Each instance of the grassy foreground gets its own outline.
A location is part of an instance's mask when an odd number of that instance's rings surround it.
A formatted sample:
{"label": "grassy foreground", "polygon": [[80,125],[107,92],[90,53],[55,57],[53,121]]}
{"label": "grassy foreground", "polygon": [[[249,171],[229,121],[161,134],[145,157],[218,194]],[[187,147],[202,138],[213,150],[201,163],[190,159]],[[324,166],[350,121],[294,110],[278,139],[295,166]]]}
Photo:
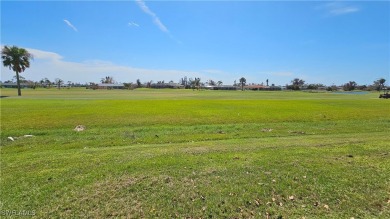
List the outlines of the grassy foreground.
{"label": "grassy foreground", "polygon": [[[116,217],[139,218],[349,218],[390,218],[390,150],[389,146],[390,120],[390,102],[377,98],[377,93],[355,95],[344,94],[292,92],[266,92],[167,90],[99,91],[75,89],[65,90],[24,90],[21,98],[15,96],[16,90],[2,89],[1,96],[9,96],[1,99],[1,165],[0,196],[1,216],[16,216],[24,213],[37,218],[78,218],[82,217],[99,218]],[[72,129],[79,124],[87,126],[87,131],[76,132]],[[21,137],[12,142],[6,138],[33,135],[29,138]]]}

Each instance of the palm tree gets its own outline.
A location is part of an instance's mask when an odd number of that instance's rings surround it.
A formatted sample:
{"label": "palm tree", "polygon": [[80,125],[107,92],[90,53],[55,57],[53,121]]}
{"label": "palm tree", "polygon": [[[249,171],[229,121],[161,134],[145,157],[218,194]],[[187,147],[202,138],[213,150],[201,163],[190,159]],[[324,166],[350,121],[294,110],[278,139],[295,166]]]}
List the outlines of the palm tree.
{"label": "palm tree", "polygon": [[137,87],[140,88],[142,87],[142,83],[141,83],[140,79],[137,79],[136,84],[137,82]]}
{"label": "palm tree", "polygon": [[4,67],[8,67],[13,70],[16,74],[17,83],[18,91],[18,96],[21,96],[21,92],[19,76],[20,73],[25,71],[25,69],[30,67],[30,61],[33,57],[26,49],[13,46],[11,47],[5,46],[2,50],[2,58]]}
{"label": "palm tree", "polygon": [[380,86],[380,89],[385,87],[384,86],[384,85],[386,81],[386,79],[382,78],[381,77],[378,81]]}
{"label": "palm tree", "polygon": [[218,81],[217,84],[219,86],[220,86],[224,83],[222,81]]}
{"label": "palm tree", "polygon": [[42,79],[39,81],[41,87],[44,87],[45,81],[46,80]]}
{"label": "palm tree", "polygon": [[52,84],[52,82],[47,78],[45,78],[45,83],[48,88],[50,88]]}
{"label": "palm tree", "polygon": [[355,90],[356,86],[357,88],[357,83],[354,81],[349,81],[349,82],[343,85],[344,92],[345,91],[350,91]]}
{"label": "palm tree", "polygon": [[55,81],[56,84],[58,89],[60,89],[64,82],[62,79],[58,78],[56,78]]}
{"label": "palm tree", "polygon": [[114,83],[114,81],[113,77],[107,76],[106,77],[101,79],[102,84],[103,83],[110,84]]}
{"label": "palm tree", "polygon": [[201,79],[199,78],[195,78],[195,85],[197,88],[197,90],[199,90],[201,85],[201,81],[200,83]]}
{"label": "palm tree", "polygon": [[244,86],[246,82],[246,79],[243,77],[239,79],[239,81],[241,85],[242,91],[243,91]]}

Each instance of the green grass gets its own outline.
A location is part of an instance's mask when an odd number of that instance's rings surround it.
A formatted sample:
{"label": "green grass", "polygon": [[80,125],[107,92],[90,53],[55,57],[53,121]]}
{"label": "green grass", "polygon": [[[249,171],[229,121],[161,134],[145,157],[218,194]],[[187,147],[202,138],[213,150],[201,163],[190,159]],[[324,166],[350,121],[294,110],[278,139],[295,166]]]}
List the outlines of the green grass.
{"label": "green grass", "polygon": [[[74,218],[85,217],[97,218],[118,217],[143,218],[268,218],[302,218],[390,218],[390,165],[389,152],[390,110],[388,101],[377,98],[377,93],[355,95],[326,93],[286,92],[159,90],[138,89],[131,91],[69,89],[61,90],[51,89],[23,90],[23,97],[15,97],[15,89],[1,89],[1,96],[10,96],[1,100],[1,210],[23,210],[34,211],[36,217]],[[87,131],[77,133],[72,129],[79,124],[86,125]],[[32,133],[33,138],[20,138],[10,142],[7,137],[17,137]]]}

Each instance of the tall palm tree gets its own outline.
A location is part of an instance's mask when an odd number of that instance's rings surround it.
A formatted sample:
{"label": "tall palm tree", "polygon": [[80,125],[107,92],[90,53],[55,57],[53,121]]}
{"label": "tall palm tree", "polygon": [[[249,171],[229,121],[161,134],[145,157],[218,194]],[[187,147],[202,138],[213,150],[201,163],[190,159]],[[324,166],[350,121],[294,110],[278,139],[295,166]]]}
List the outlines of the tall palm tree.
{"label": "tall palm tree", "polygon": [[21,96],[20,80],[19,75],[20,73],[25,71],[25,69],[30,67],[30,61],[33,57],[26,49],[17,47],[15,46],[7,47],[9,46],[4,46],[1,53],[2,58],[4,67],[8,67],[13,70],[16,74],[17,83],[18,91],[18,96]]}
{"label": "tall palm tree", "polygon": [[197,88],[197,90],[199,90],[201,85],[201,81],[200,83],[201,79],[199,78],[195,78],[195,85]]}
{"label": "tall palm tree", "polygon": [[246,79],[243,77],[239,79],[239,81],[241,85],[242,91],[243,91],[245,83],[246,83]]}
{"label": "tall palm tree", "polygon": [[381,78],[378,80],[380,87],[379,89],[384,88],[384,85],[386,81],[386,79],[382,78]]}
{"label": "tall palm tree", "polygon": [[55,84],[56,84],[58,89],[61,89],[62,84],[63,86],[64,81],[62,79],[58,78],[55,79]]}
{"label": "tall palm tree", "polygon": [[101,79],[102,84],[103,83],[112,84],[114,83],[114,81],[113,77],[109,76],[105,76],[107,77]]}

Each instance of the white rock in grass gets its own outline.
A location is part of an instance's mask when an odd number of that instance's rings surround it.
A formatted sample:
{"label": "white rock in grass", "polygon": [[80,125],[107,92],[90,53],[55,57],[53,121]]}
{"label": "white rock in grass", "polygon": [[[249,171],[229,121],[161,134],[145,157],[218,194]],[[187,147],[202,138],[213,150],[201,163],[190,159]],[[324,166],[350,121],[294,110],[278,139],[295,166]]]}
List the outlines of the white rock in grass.
{"label": "white rock in grass", "polygon": [[27,138],[30,137],[34,137],[34,135],[24,135],[23,137]]}
{"label": "white rock in grass", "polygon": [[14,141],[16,140],[12,137],[8,137],[9,140]]}
{"label": "white rock in grass", "polygon": [[77,125],[74,129],[74,130],[79,132],[82,131],[86,130],[86,127],[83,125]]}

